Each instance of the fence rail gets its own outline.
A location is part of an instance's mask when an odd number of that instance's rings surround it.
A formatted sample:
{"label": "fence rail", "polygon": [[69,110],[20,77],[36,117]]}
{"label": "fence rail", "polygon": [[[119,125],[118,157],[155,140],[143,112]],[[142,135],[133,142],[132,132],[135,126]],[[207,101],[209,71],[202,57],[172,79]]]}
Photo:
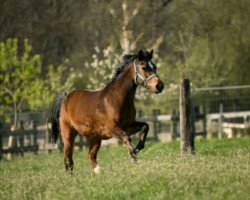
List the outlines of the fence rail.
{"label": "fence rail", "polygon": [[[48,130],[46,125],[42,125],[38,126],[35,126],[33,129],[29,130],[24,130],[24,129],[12,131],[11,130],[1,129],[0,132],[0,158],[1,160],[5,154],[8,158],[12,158],[14,154],[15,155],[24,155],[24,153],[28,152],[32,152],[36,154],[40,151],[45,151],[50,153],[52,150],[59,149],[61,152],[63,149],[63,144],[61,138],[60,141],[55,145],[54,145],[50,142]],[[83,149],[83,147],[87,145],[85,140],[84,137],[79,135],[76,139],[75,146],[79,148],[79,149]]]}
{"label": "fence rail", "polygon": [[[35,153],[37,153],[39,149],[39,147],[37,141],[37,130],[35,126],[34,129],[30,130],[13,130],[15,131],[7,130],[1,130],[0,133],[0,160],[3,156],[3,154],[8,154],[10,158],[11,156],[12,158],[12,154],[19,154],[23,155],[25,152],[29,152],[31,151]],[[8,144],[7,149],[5,146],[4,148],[3,142],[4,138],[7,138],[8,140]],[[29,141],[25,142],[25,140],[26,139]],[[19,146],[18,144],[19,142]]]}
{"label": "fence rail", "polygon": [[[236,118],[240,117],[244,119],[248,119],[246,118],[250,117],[250,111],[244,111],[240,112],[228,112],[222,113],[223,117],[226,118]],[[215,120],[220,118],[221,117],[221,113],[210,113],[212,114],[207,114],[207,118],[212,119],[210,120]]]}
{"label": "fence rail", "polygon": [[17,147],[13,148],[3,149],[1,151],[2,154],[10,153],[15,154],[22,154],[26,152],[32,152],[37,153],[39,150],[39,146],[37,145],[33,145],[31,146]]}
{"label": "fence rail", "polygon": [[[211,130],[210,124],[212,123],[216,123],[216,131],[219,132],[221,128],[223,133],[224,131],[225,133],[224,129],[232,128],[246,128],[250,126],[249,122],[250,116],[250,111],[247,111],[243,112],[231,112],[213,113],[209,114],[203,113],[195,113],[194,116],[194,122],[195,126],[196,126],[194,135],[197,136],[201,136],[206,137],[208,132],[212,131]],[[139,121],[145,121],[154,124],[158,124],[158,126],[154,125],[151,125],[150,129],[156,129],[158,130],[153,130],[152,133],[157,132],[157,136],[161,133],[170,134],[172,139],[179,137],[179,114],[175,112],[174,112],[170,115],[171,114],[165,115],[156,115],[152,114],[148,116],[143,116],[138,118]],[[234,122],[228,123],[226,123],[226,120],[230,119],[234,119],[235,118],[241,118],[243,122],[239,123]],[[167,123],[169,128],[167,128],[163,125]]]}

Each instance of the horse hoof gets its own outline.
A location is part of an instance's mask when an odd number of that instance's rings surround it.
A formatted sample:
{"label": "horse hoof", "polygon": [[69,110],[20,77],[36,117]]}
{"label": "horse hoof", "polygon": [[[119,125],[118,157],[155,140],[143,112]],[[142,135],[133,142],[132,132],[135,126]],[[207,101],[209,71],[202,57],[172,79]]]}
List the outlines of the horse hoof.
{"label": "horse hoof", "polygon": [[99,166],[97,164],[96,166],[93,170],[95,174],[100,174],[101,171]]}
{"label": "horse hoof", "polygon": [[136,163],[137,161],[138,160],[134,157],[131,157],[130,159],[131,163]]}
{"label": "horse hoof", "polygon": [[135,148],[137,149],[134,149],[134,153],[136,156],[139,152],[139,149]]}

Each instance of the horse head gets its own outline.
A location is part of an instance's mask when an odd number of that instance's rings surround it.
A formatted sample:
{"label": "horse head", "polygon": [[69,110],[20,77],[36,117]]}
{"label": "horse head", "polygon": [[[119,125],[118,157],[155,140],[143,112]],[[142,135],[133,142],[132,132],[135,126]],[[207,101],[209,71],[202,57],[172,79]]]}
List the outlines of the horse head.
{"label": "horse head", "polygon": [[162,92],[164,85],[157,74],[157,66],[152,62],[153,54],[153,50],[152,50],[149,52],[144,50],[140,50],[137,55],[137,59],[135,59],[133,64],[134,68],[134,81],[136,85],[139,85],[151,90],[157,94]]}

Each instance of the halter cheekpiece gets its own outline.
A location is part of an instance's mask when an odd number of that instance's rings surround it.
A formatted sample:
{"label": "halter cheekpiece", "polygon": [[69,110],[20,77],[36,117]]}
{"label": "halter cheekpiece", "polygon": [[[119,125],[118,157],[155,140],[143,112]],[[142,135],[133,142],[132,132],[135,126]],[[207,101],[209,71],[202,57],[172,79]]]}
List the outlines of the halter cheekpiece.
{"label": "halter cheekpiece", "polygon": [[137,59],[135,59],[134,62],[134,69],[135,73],[134,80],[135,84],[138,85],[137,80],[138,76],[144,83],[143,86],[145,87],[147,86],[147,82],[151,79],[156,76],[157,78],[157,74],[155,73],[154,73],[148,77],[145,77],[140,74],[137,68],[136,64],[135,64]]}

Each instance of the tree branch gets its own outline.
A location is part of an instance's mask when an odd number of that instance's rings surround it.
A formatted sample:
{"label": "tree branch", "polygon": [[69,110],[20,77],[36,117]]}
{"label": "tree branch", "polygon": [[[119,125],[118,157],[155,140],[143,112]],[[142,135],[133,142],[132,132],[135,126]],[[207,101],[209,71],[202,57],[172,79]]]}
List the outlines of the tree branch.
{"label": "tree branch", "polygon": [[8,93],[13,99],[14,97],[13,91],[12,91],[8,88],[4,86],[2,86],[2,87],[6,93]]}

